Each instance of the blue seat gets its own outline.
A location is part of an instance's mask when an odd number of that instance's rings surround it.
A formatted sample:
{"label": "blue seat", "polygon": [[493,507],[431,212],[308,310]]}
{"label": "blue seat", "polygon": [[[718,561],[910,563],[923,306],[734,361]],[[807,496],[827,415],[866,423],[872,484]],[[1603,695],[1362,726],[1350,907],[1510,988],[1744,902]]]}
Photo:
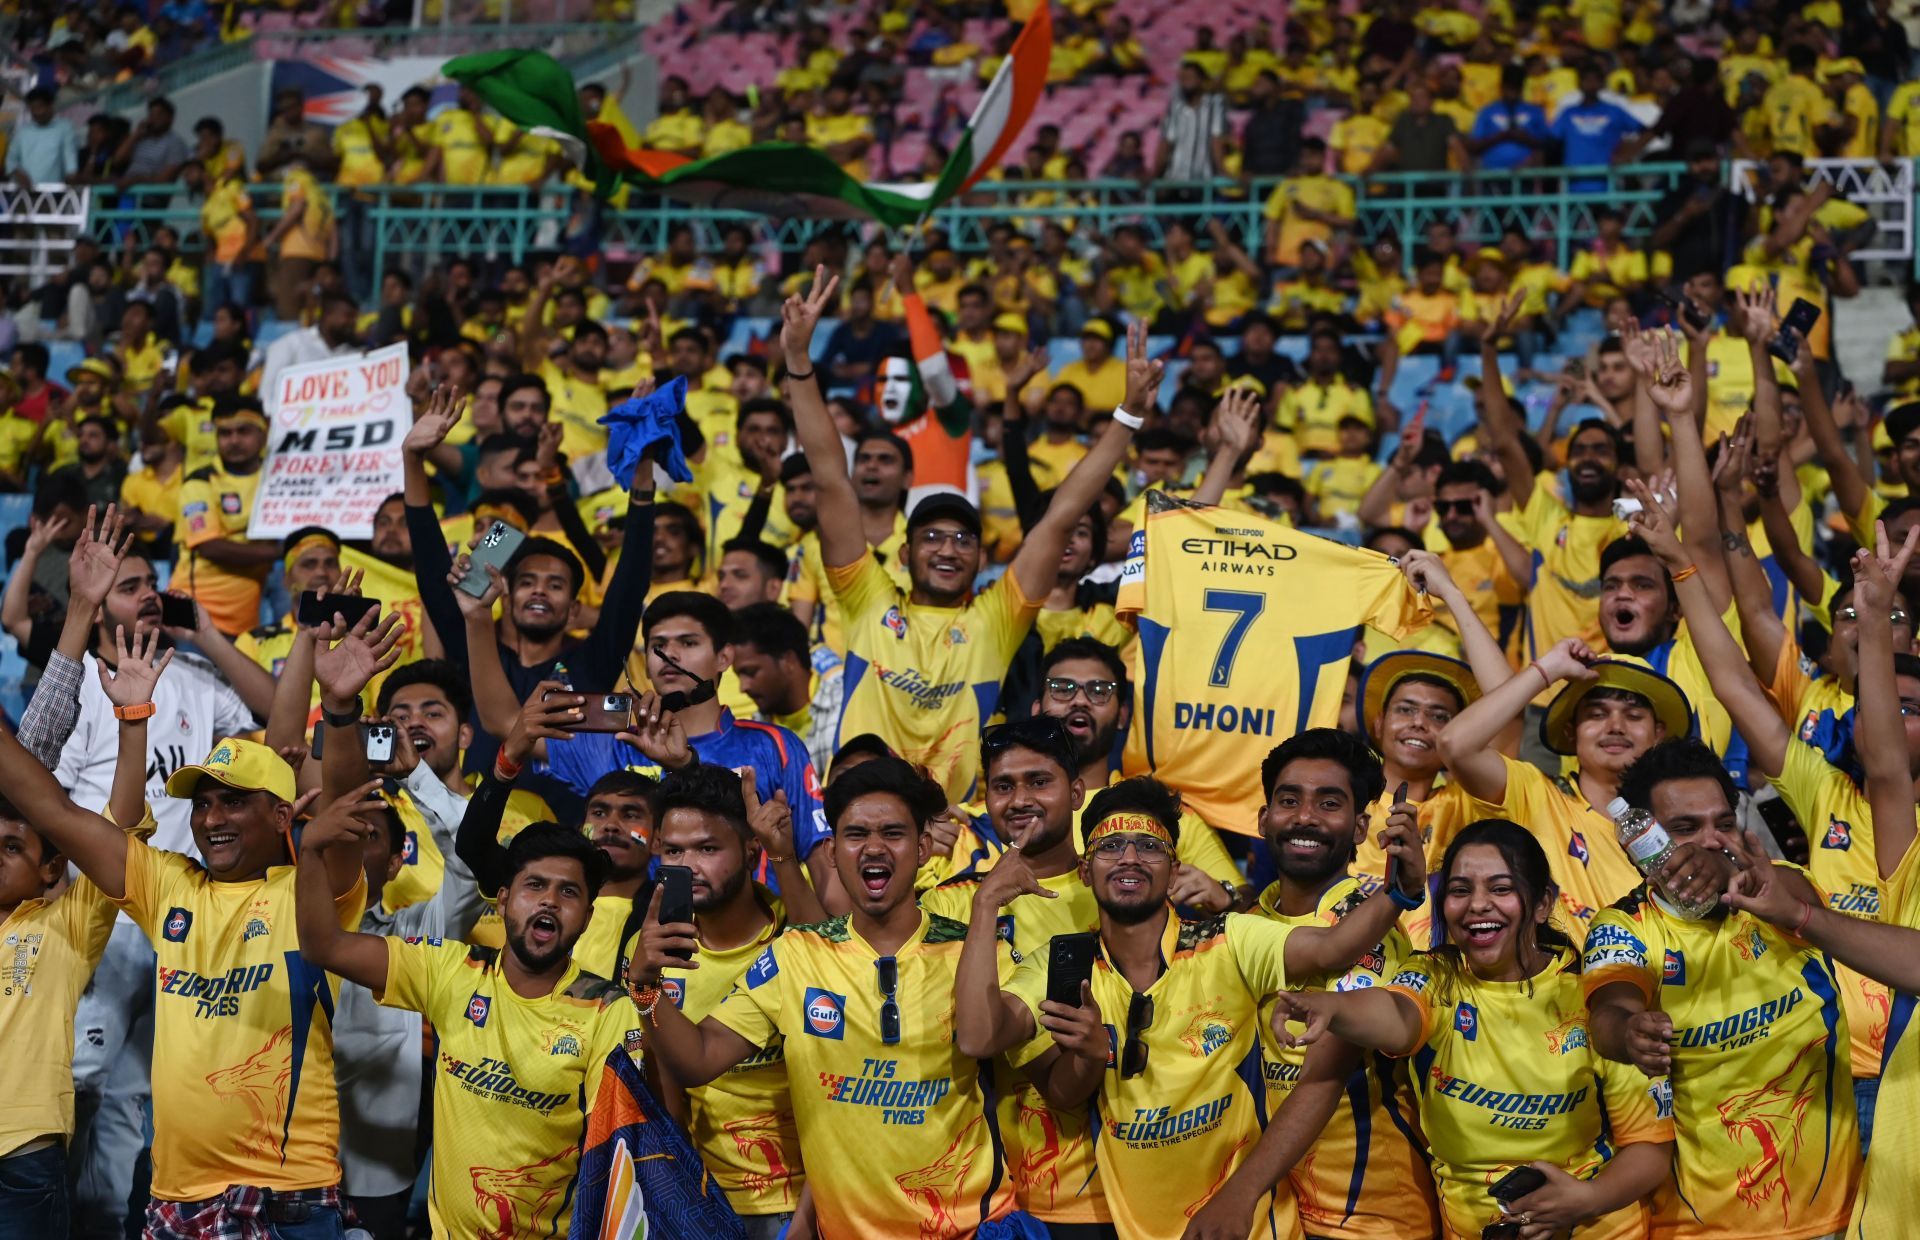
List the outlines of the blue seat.
{"label": "blue seat", "polygon": [[49,355],[48,376],[55,383],[66,384],[68,371],[87,358],[84,346],[77,341],[47,341]]}
{"label": "blue seat", "polygon": [[[760,339],[770,339],[776,334],[779,326],[778,320],[765,317],[740,316],[734,319],[729,334],[720,347],[720,359],[737,354],[749,353],[754,342]],[[824,339],[823,334],[816,330],[816,339]]]}
{"label": "blue seat", "polygon": [[32,495],[25,493],[0,494],[0,545],[4,544],[5,539],[16,529],[27,525],[32,505]]}
{"label": "blue seat", "polygon": [[298,329],[300,325],[296,322],[285,321],[270,317],[262,319],[255,333],[255,346],[263,350],[276,340]]}

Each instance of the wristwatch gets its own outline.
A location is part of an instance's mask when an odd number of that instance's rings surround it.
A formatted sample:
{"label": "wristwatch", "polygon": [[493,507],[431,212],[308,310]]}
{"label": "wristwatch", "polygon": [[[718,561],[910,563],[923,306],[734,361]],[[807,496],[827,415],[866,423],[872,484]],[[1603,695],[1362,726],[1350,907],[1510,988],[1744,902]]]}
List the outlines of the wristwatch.
{"label": "wristwatch", "polygon": [[142,720],[152,717],[156,712],[157,706],[151,701],[129,705],[112,707],[114,716],[123,721],[135,721]]}

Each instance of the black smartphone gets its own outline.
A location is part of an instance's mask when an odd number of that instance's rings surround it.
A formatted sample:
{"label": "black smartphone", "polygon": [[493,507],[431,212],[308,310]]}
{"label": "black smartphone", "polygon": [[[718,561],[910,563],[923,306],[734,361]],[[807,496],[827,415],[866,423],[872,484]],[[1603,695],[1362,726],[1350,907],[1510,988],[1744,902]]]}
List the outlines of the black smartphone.
{"label": "black smartphone", "polygon": [[1514,1168],[1488,1188],[1489,1195],[1503,1204],[1510,1204],[1536,1191],[1548,1182],[1544,1173],[1529,1165],[1522,1165]]}
{"label": "black smartphone", "polygon": [[297,627],[310,628],[331,620],[335,614],[341,615],[349,628],[356,624],[369,612],[380,607],[379,600],[357,595],[330,594],[323,597],[311,590],[302,592],[297,603],[296,620]]}
{"label": "black smartphone", "polygon": [[[1399,863],[1398,859],[1389,855],[1388,862],[1387,881],[1390,888],[1394,890],[1399,890]],[[1409,785],[1408,781],[1403,781],[1396,791],[1393,804],[1400,804],[1406,801],[1409,791]]]}
{"label": "black smartphone", "polygon": [[1672,288],[1655,294],[1656,300],[1666,307],[1675,318],[1683,317],[1696,330],[1704,330],[1711,322],[1711,316],[1697,308],[1677,285]]}
{"label": "black smartphone", "polygon": [[475,598],[483,597],[491,583],[487,565],[502,571],[526,539],[526,535],[503,521],[496,519],[470,554],[470,568],[458,585],[459,589]]}
{"label": "black smartphone", "polygon": [[1098,934],[1093,931],[1055,935],[1050,941],[1046,1000],[1075,1008],[1082,1006],[1082,985],[1091,981]]}
{"label": "black smartphone", "polygon": [[[688,867],[663,865],[658,868],[658,881],[663,889],[658,921],[663,925],[680,924],[692,924],[694,917],[691,885],[693,872]],[[684,960],[691,960],[691,952],[682,951],[672,953]]]}
{"label": "black smartphone", "polygon": [[1808,336],[1820,317],[1820,308],[1814,303],[1804,298],[1798,298],[1792,305],[1782,320],[1780,330],[1767,346],[1768,352],[1791,365],[1796,360],[1798,348],[1797,338],[1788,329],[1802,337]]}
{"label": "black smartphone", "polygon": [[390,723],[361,724],[360,729],[365,759],[370,765],[381,766],[393,761],[398,730]]}
{"label": "black smartphone", "polygon": [[1518,1240],[1522,1231],[1522,1226],[1519,1222],[1507,1221],[1486,1225],[1480,1234],[1482,1240]]}
{"label": "black smartphone", "polygon": [[198,613],[193,599],[187,596],[163,591],[160,596],[162,627],[195,630],[198,624]]}

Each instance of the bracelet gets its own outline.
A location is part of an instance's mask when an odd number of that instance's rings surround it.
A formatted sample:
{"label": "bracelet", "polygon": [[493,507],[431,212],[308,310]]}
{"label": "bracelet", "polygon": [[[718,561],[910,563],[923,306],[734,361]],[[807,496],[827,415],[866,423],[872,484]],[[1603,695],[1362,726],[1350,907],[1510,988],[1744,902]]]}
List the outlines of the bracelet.
{"label": "bracelet", "polygon": [[1803,933],[1814,911],[1814,904],[1802,901],[1803,912],[1798,922],[1793,929],[1789,932],[1793,938],[1804,941]]}
{"label": "bracelet", "polygon": [[364,703],[356,703],[356,709],[352,711],[338,714],[328,709],[323,701],[321,708],[322,717],[327,726],[342,728],[356,727],[359,723]]}
{"label": "bracelet", "polygon": [[123,721],[140,721],[152,717],[158,709],[153,701],[129,705],[113,707],[113,713],[115,717]]}
{"label": "bracelet", "polygon": [[1131,430],[1140,430],[1144,424],[1144,419],[1126,410],[1123,405],[1116,404],[1112,413],[1113,420]]}
{"label": "bracelet", "polygon": [[804,373],[800,373],[789,371],[786,376],[788,381],[800,381],[811,380],[815,378],[815,370],[809,370]]}
{"label": "bracelet", "polygon": [[1532,670],[1539,672],[1542,676],[1546,688],[1551,688],[1554,682],[1553,678],[1549,675],[1536,659],[1531,661],[1528,666]]}
{"label": "bracelet", "polygon": [[503,752],[497,752],[494,767],[495,778],[501,782],[512,783],[522,772],[523,766],[508,759]]}
{"label": "bracelet", "polygon": [[1690,564],[1679,572],[1673,574],[1671,578],[1672,584],[1676,585],[1687,580],[1697,574],[1698,568],[1696,564]]}
{"label": "bracelet", "polygon": [[651,1018],[662,989],[657,985],[636,986],[631,990],[630,995],[641,1016]]}
{"label": "bracelet", "polygon": [[547,471],[544,480],[545,484],[548,488],[565,487],[565,474],[557,466]]}
{"label": "bracelet", "polygon": [[1418,909],[1425,903],[1426,893],[1424,887],[1418,896],[1412,896],[1404,894],[1396,884],[1388,883],[1387,888],[1390,898],[1396,907],[1404,911],[1412,911]]}

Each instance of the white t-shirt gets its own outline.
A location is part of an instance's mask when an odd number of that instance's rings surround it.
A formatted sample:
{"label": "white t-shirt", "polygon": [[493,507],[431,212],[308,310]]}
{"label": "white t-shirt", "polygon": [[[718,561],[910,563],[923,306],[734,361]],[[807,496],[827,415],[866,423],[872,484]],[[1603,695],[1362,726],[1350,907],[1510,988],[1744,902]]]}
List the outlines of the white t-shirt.
{"label": "white t-shirt", "polygon": [[[239,696],[207,659],[179,651],[155,687],[156,713],[149,719],[146,796],[157,824],[151,846],[199,858],[190,830],[190,802],[166,795],[166,778],[183,766],[203,762],[220,738],[256,731],[260,725]],[[90,651],[83,657],[78,721],[61,754],[55,777],[76,803],[87,810],[104,810],[109,799],[119,745],[119,723],[100,683],[97,658]]]}

